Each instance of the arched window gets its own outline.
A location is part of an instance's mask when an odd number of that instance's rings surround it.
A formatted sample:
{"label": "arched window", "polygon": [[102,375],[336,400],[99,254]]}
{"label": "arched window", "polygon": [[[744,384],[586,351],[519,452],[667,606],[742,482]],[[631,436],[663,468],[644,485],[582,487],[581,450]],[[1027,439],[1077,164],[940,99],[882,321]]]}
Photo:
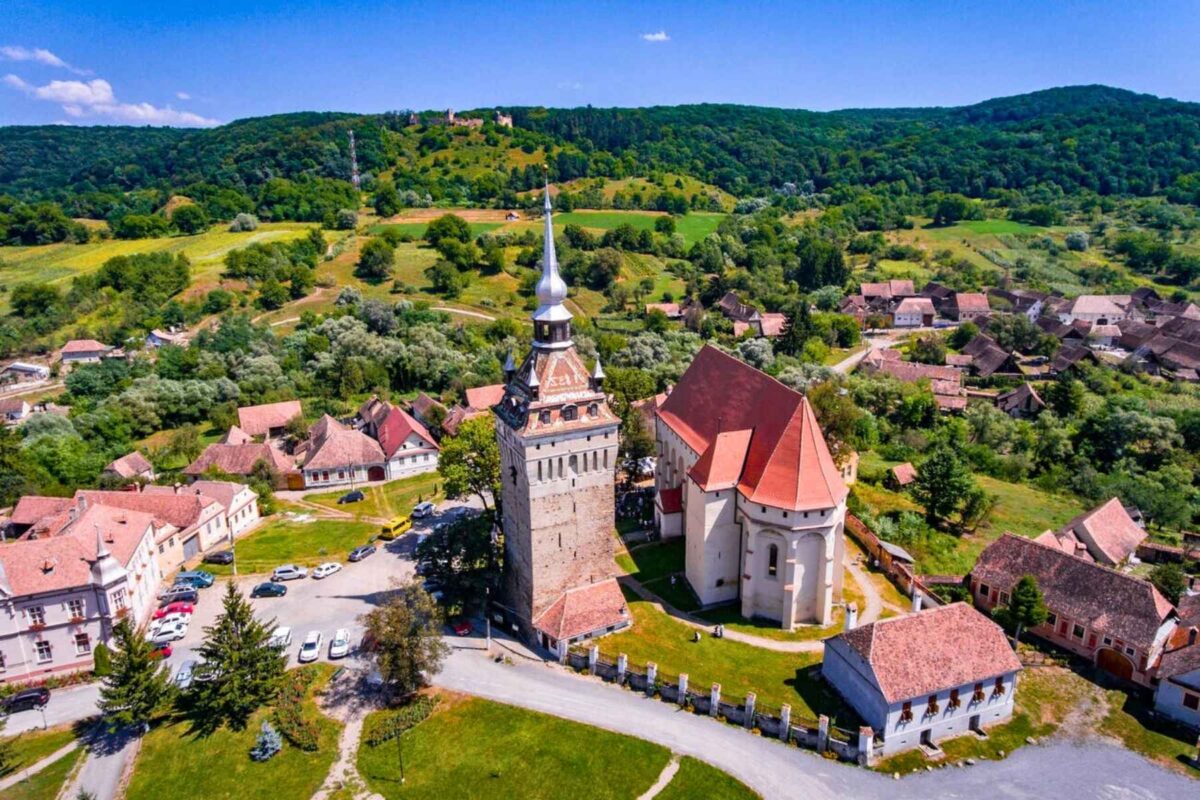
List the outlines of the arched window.
{"label": "arched window", "polygon": [[592,402],[588,407],[588,415],[593,418],[598,416],[598,404]]}
{"label": "arched window", "polygon": [[574,455],[569,456],[568,465],[569,469],[573,475],[578,474],[578,460],[577,456],[573,454]]}
{"label": "arched window", "polygon": [[565,421],[574,421],[577,417],[577,406],[569,405],[563,408],[562,412],[562,416]]}
{"label": "arched window", "polygon": [[548,410],[542,410],[539,415],[539,422],[542,424],[549,424],[551,420],[551,412]]}
{"label": "arched window", "polygon": [[771,544],[768,550],[768,577],[776,578],[778,574],[778,569],[779,549],[777,545]]}

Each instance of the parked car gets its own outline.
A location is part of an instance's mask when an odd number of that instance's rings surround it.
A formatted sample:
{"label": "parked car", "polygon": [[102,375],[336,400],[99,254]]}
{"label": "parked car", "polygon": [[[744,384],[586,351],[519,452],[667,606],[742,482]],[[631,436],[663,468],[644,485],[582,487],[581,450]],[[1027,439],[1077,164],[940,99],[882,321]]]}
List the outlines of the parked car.
{"label": "parked car", "polygon": [[268,644],[275,647],[284,648],[288,647],[291,643],[292,639],[292,635],[291,628],[286,626],[282,626],[276,628],[269,640]]}
{"label": "parked car", "polygon": [[174,680],[175,684],[179,689],[184,690],[188,689],[192,683],[195,676],[195,670],[198,663],[194,660],[188,660],[181,665],[175,675]]}
{"label": "parked car", "polygon": [[170,643],[164,642],[155,644],[151,652],[150,657],[153,659],[167,659],[172,655],[173,649]]}
{"label": "parked car", "polygon": [[190,614],[194,613],[194,605],[186,602],[174,602],[161,607],[154,612],[153,619],[159,620],[169,615],[178,614]]}
{"label": "parked car", "polygon": [[374,554],[377,549],[373,543],[360,546],[351,551],[348,557],[349,562],[358,562]]}
{"label": "parked car", "polygon": [[159,627],[150,638],[151,643],[157,645],[170,642],[184,638],[188,630],[188,624],[182,621],[178,621],[170,624]]}
{"label": "parked car", "polygon": [[190,583],[197,588],[207,588],[213,585],[215,578],[213,574],[203,570],[194,570],[179,573],[175,578],[174,583],[177,585],[184,582]]}
{"label": "parked car", "polygon": [[341,569],[341,564],[334,562],[327,562],[320,565],[313,570],[312,575],[313,579],[321,579],[333,574]]}
{"label": "parked car", "polygon": [[195,587],[187,585],[175,585],[162,592],[159,596],[160,603],[165,606],[177,602],[182,602],[194,604],[198,602],[199,596],[197,589]]}
{"label": "parked car", "polygon": [[269,581],[255,586],[250,595],[252,598],[263,597],[279,597],[287,594],[287,587],[282,584]]}
{"label": "parked car", "polygon": [[272,574],[271,580],[274,582],[301,579],[307,576],[308,572],[306,568],[292,564],[287,564],[276,568]]}
{"label": "parked car", "polygon": [[316,660],[319,656],[323,637],[319,631],[310,631],[307,635],[299,651],[298,660],[300,663],[304,663]]}
{"label": "parked car", "polygon": [[410,530],[412,526],[412,521],[410,517],[406,516],[398,516],[382,526],[379,535],[379,539],[390,540],[395,539]]}
{"label": "parked car", "polygon": [[176,612],[177,613],[168,614],[154,622],[150,627],[151,634],[153,635],[167,627],[175,625],[179,623],[190,624],[190,615]]}
{"label": "parked car", "polygon": [[415,506],[412,511],[412,517],[419,519],[429,517],[435,510],[435,505],[429,501],[423,501]]}
{"label": "parked car", "polygon": [[342,658],[348,655],[350,643],[349,634],[346,629],[338,629],[330,643],[329,652],[329,657],[332,659]]}
{"label": "parked car", "polygon": [[464,637],[470,635],[473,629],[469,621],[460,618],[452,621],[451,626],[452,630],[457,636]]}
{"label": "parked car", "polygon": [[353,490],[338,498],[337,504],[348,504],[360,502],[365,499],[365,494],[359,490]]}
{"label": "parked car", "polygon": [[232,564],[235,559],[233,550],[223,550],[205,554],[203,558],[203,562],[208,563],[226,565]]}
{"label": "parked car", "polygon": [[50,690],[45,687],[37,687],[19,691],[0,701],[0,711],[7,715],[21,711],[43,707],[48,703],[50,696]]}

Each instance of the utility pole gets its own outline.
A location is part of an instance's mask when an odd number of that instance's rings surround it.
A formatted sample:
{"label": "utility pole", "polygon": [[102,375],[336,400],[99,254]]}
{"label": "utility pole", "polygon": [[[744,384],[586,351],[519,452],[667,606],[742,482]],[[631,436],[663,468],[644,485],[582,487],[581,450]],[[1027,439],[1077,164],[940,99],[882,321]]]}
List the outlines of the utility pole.
{"label": "utility pole", "polygon": [[349,130],[349,142],[351,165],[351,181],[357,192],[360,188],[360,175],[356,155],[355,138],[353,130]]}
{"label": "utility pole", "polygon": [[395,737],[397,744],[397,748],[399,765],[400,777],[399,781],[402,786],[405,782],[405,776],[403,750],[403,744],[402,739],[403,735],[403,731],[399,731]]}

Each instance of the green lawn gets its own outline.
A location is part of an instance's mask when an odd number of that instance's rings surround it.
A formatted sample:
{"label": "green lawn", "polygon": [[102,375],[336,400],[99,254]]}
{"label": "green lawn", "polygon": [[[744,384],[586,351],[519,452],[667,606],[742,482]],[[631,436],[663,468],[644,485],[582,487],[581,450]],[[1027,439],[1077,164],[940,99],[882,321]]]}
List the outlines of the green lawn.
{"label": "green lawn", "polygon": [[193,732],[190,723],[183,719],[166,720],[155,726],[144,739],[126,795],[127,800],[158,800],[163,797],[178,800],[214,800],[218,798],[236,798],[240,800],[278,800],[310,797],[323,782],[337,754],[340,725],[318,712],[311,695],[327,682],[334,670],[329,664],[306,668],[318,670],[321,677],[312,685],[306,711],[317,719],[320,730],[319,750],[308,754],[285,742],[282,750],[267,762],[253,762],[248,755],[256,740],[262,721],[270,716],[269,708],[253,714],[244,730],[238,731],[222,728],[206,737]]}
{"label": "green lawn", "polygon": [[5,790],[4,800],[55,800],[67,779],[76,765],[84,756],[84,748],[78,748],[27,779]]}
{"label": "green lawn", "polygon": [[827,713],[842,727],[850,728],[858,723],[853,715],[819,679],[820,653],[789,653],[769,650],[703,634],[700,642],[692,642],[694,629],[657,610],[649,603],[626,593],[634,624],[630,629],[599,639],[597,643],[603,653],[614,659],[620,653],[627,654],[630,664],[640,670],[649,662],[657,662],[660,674],[673,679],[681,673],[688,673],[690,687],[703,689],[719,682],[726,697],[740,702],[747,692],[755,692],[760,705],[776,708],[784,704],[791,704],[794,721],[815,721],[818,714]]}
{"label": "green lawn", "polygon": [[436,501],[441,497],[440,490],[443,481],[439,473],[431,472],[367,488],[362,490],[366,496],[364,500],[355,504],[338,505],[336,501],[350,489],[344,489],[305,496],[305,500],[336,510],[352,513],[360,517],[370,517],[388,519],[401,514],[408,514],[416,504],[424,500]]}
{"label": "green lawn", "polygon": [[[367,542],[379,530],[379,526],[373,523],[320,519],[304,522],[280,518],[266,524],[255,532],[237,542],[235,549],[239,574],[265,573],[282,564],[290,563],[311,566],[327,561],[344,561],[350,550]],[[203,568],[216,574],[231,574],[231,568],[225,565],[205,564]]]}
{"label": "green lawn", "polygon": [[[800,625],[790,632],[781,628],[777,622],[760,618],[747,619],[742,617],[739,604],[735,603],[700,612],[696,615],[710,622],[723,624],[727,629],[778,641],[815,641],[824,639],[841,632],[844,621],[844,606],[835,607],[830,625]],[[865,609],[865,597],[851,574],[847,570],[844,575],[844,602],[856,604],[860,612]]]}
{"label": "green lawn", "polygon": [[[659,745],[550,716],[480,699],[468,699],[447,706],[402,736],[405,784],[399,784],[398,750],[394,740],[375,747],[363,744],[358,751],[358,769],[371,790],[388,798],[445,800],[449,798],[534,800],[578,796],[606,800],[633,800],[649,788],[669,761],[669,751]],[[282,793],[276,797],[301,796]]]}
{"label": "green lawn", "polygon": [[1106,694],[1110,709],[1100,726],[1101,732],[1119,739],[1128,748],[1156,762],[1195,777],[1200,777],[1200,773],[1193,767],[1187,765],[1186,761],[1196,755],[1196,734],[1182,727],[1151,716],[1151,708],[1144,702],[1119,690],[1108,690]]}
{"label": "green lawn", "polygon": [[76,737],[73,727],[68,725],[47,730],[30,731],[5,739],[12,743],[12,763],[10,771],[0,773],[0,777],[24,769],[73,741]]}
{"label": "green lawn", "polygon": [[[622,211],[618,210],[604,211],[581,210],[571,212],[555,213],[554,222],[557,229],[568,224],[576,224],[586,228],[605,230],[612,229],[626,223],[638,230],[654,230],[655,219],[663,214],[641,211]],[[676,231],[683,236],[688,245],[693,244],[715,231],[725,214],[711,212],[692,212],[684,216],[675,218]]]}
{"label": "green lawn", "polygon": [[[369,233],[377,235],[385,229],[406,233],[418,239],[423,239],[429,222],[402,222],[400,223],[382,223],[373,225],[368,229]],[[484,233],[492,232],[506,224],[502,222],[469,222],[470,234],[473,239]]]}
{"label": "green lawn", "polygon": [[699,760],[685,756],[680,761],[679,769],[669,784],[656,796],[656,800],[694,800],[701,797],[705,800],[752,800],[761,796],[742,783],[729,775]]}
{"label": "green lawn", "polygon": [[683,537],[670,539],[639,546],[617,555],[617,562],[625,571],[643,584],[673,574],[680,574],[684,571],[686,543]]}

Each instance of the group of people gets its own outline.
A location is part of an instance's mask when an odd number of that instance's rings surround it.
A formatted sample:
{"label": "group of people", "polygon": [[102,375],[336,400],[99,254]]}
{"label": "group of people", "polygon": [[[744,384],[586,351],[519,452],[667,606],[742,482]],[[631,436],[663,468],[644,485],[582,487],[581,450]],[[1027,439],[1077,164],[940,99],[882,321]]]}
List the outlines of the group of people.
{"label": "group of people", "polygon": [[[718,624],[714,626],[713,633],[714,638],[722,639],[724,635],[724,628],[723,624]],[[693,634],[692,642],[697,643],[701,640],[701,634],[700,630],[696,629]]]}

